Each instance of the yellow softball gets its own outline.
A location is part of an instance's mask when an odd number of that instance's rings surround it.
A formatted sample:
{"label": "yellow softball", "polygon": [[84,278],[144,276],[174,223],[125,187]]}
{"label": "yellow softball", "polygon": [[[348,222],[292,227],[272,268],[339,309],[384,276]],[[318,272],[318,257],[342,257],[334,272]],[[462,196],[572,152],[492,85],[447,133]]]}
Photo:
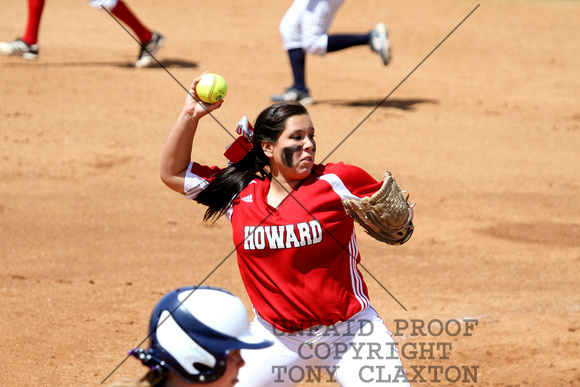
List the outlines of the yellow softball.
{"label": "yellow softball", "polygon": [[217,74],[213,73],[208,73],[203,75],[199,81],[196,86],[196,91],[199,98],[204,102],[212,104],[217,102],[223,99],[227,92],[227,85],[223,77]]}

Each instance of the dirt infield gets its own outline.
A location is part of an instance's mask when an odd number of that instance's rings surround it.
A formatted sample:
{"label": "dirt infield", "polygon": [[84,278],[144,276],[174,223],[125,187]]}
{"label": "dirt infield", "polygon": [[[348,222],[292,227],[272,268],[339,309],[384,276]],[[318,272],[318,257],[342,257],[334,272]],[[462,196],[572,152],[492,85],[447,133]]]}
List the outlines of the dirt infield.
{"label": "dirt infield", "polygon": [[[580,113],[579,28],[580,2],[504,1],[411,1],[350,0],[340,9],[331,32],[365,31],[383,20],[390,27],[394,58],[387,68],[364,46],[323,57],[308,57],[308,80],[317,103],[309,109],[317,131],[318,158],[357,164],[379,179],[388,168],[416,202],[416,233],[407,245],[397,248],[381,245],[360,231],[358,239],[372,302],[394,334],[413,385],[542,386],[580,385]],[[41,28],[41,49],[38,63],[0,56],[0,274],[1,338],[0,385],[89,386],[111,381],[143,374],[141,366],[131,359],[119,366],[127,351],[145,339],[148,316],[158,297],[174,287],[200,283],[220,264],[205,283],[228,288],[248,303],[232,252],[231,232],[226,219],[210,226],[201,222],[203,209],[165,188],[158,177],[161,149],[186,96],[176,80],[186,86],[204,69],[222,74],[229,84],[228,97],[215,117],[231,131],[244,113],[252,120],[269,102],[269,96],[289,85],[290,71],[276,28],[290,1],[200,2],[177,0],[170,3],[147,0],[129,2],[146,24],[166,35],[167,43],[158,58],[168,68],[135,69],[130,66],[139,51],[135,41],[104,12],[76,0],[47,1]],[[226,162],[221,155],[230,138],[216,122],[208,118],[201,124],[194,152],[207,164]],[[0,40],[10,40],[22,33],[26,16],[25,0],[3,0],[0,15]],[[373,110],[479,3],[479,7],[381,106]],[[301,385],[335,385],[310,375]],[[360,127],[334,152],[335,147],[361,122]]]}

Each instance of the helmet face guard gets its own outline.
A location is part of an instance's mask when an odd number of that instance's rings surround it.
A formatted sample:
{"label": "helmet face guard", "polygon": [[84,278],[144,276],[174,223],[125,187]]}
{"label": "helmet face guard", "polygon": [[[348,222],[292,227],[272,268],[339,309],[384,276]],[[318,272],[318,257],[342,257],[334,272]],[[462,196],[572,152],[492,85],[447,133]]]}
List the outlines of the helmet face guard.
{"label": "helmet face guard", "polygon": [[132,350],[130,354],[140,359],[145,365],[154,370],[170,369],[187,383],[210,383],[220,378],[226,372],[227,358],[230,351],[240,349],[256,349],[269,347],[272,343],[252,335],[249,330],[247,313],[241,300],[232,294],[220,288],[202,286],[198,287],[189,286],[177,289],[166,294],[157,304],[152,314],[149,326],[150,338],[149,348],[145,350],[140,348]]}

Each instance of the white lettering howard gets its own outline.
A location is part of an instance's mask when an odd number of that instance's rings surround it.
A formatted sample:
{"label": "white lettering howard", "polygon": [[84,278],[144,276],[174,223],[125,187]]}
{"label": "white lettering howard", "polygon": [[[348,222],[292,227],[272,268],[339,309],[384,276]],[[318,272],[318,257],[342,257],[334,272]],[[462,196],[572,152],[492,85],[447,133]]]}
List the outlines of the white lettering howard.
{"label": "white lettering howard", "polygon": [[244,229],[244,241],[243,246],[244,250],[261,250],[266,248],[266,246],[270,249],[279,249],[305,246],[320,243],[323,237],[321,224],[316,220],[312,220],[308,222],[302,222],[295,225],[294,224],[275,226],[246,226]]}

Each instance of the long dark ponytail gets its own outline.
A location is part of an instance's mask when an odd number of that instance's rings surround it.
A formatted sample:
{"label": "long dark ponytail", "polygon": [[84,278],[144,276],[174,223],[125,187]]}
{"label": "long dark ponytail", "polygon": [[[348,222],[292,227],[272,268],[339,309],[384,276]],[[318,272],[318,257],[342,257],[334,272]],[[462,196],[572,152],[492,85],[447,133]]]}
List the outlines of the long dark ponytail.
{"label": "long dark ponytail", "polygon": [[262,150],[262,143],[267,142],[275,144],[283,131],[288,118],[298,115],[305,115],[309,114],[304,106],[297,102],[285,102],[272,105],[261,112],[256,119],[254,126],[254,134],[252,140],[253,149],[240,161],[227,167],[214,176],[209,185],[194,199],[199,203],[208,206],[203,221],[211,220],[215,221],[226,212],[232,201],[250,182],[256,178],[264,179],[269,172],[269,160]]}

